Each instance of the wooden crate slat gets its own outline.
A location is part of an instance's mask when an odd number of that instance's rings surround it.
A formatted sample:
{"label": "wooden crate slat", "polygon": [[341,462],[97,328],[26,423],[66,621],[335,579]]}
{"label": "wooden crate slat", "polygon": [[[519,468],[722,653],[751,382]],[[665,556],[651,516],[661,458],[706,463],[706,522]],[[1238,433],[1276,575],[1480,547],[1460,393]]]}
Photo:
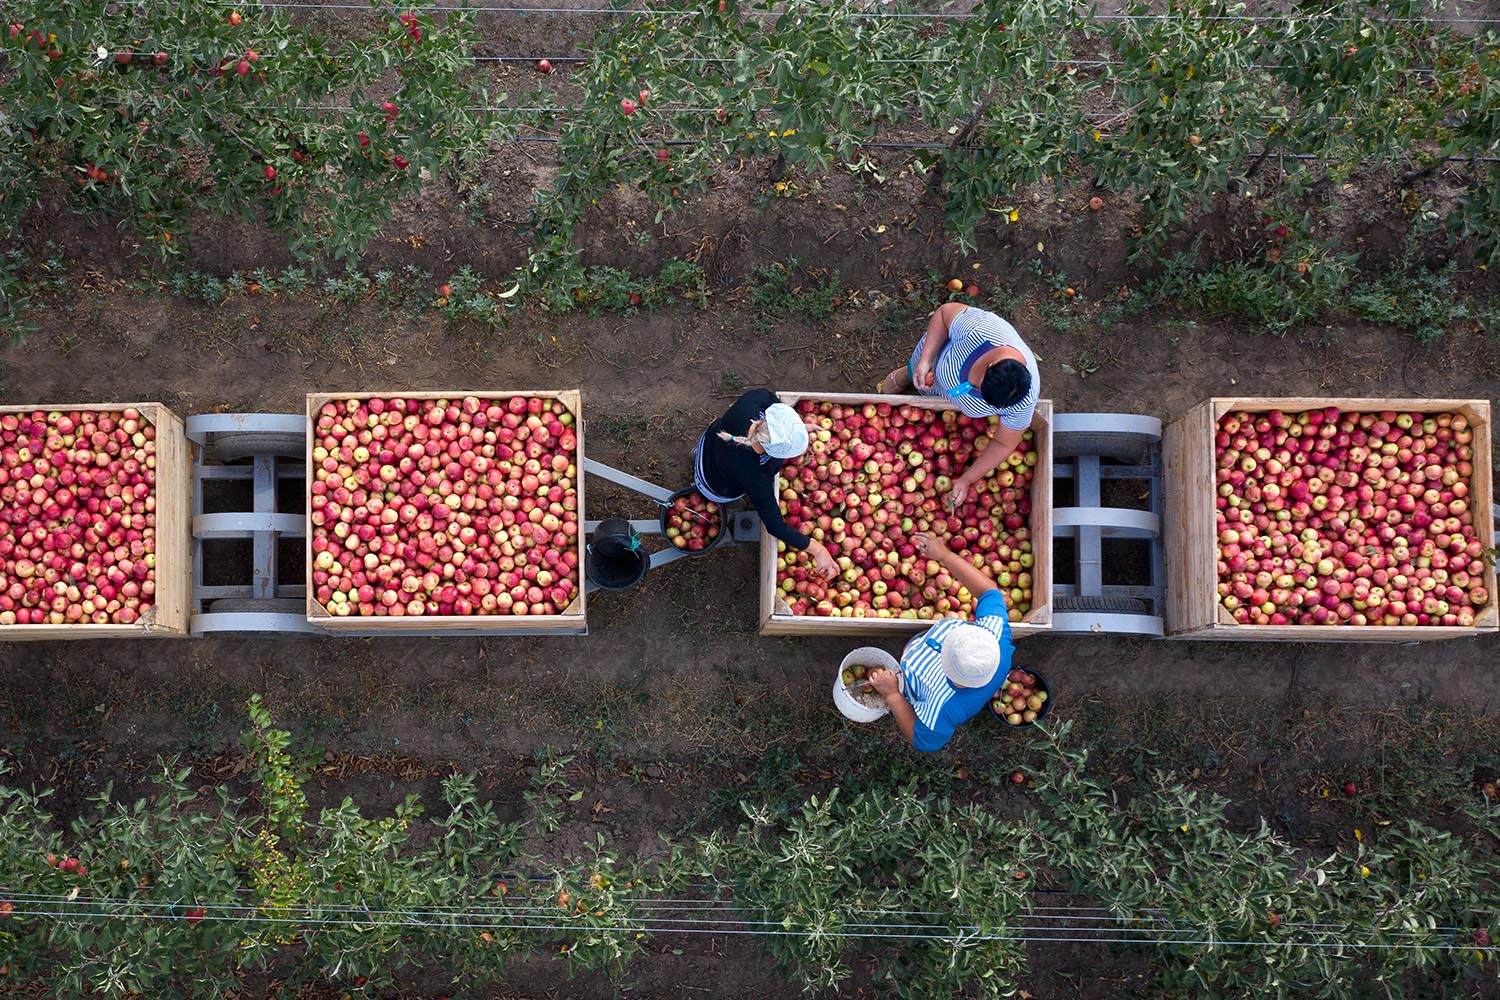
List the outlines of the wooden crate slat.
{"label": "wooden crate slat", "polygon": [[106,402],[88,403],[17,404],[0,406],[0,414],[25,414],[72,410],[114,414],[132,407],[155,427],[156,477],[154,494],[156,521],[154,582],[156,588],[151,609],[134,625],[86,623],[0,626],[0,642],[54,640],[181,637],[188,635],[191,591],[191,443],[187,440],[183,420],[160,402]]}
{"label": "wooden crate slat", "polygon": [[1472,626],[1302,625],[1257,625],[1236,623],[1218,601],[1214,440],[1219,418],[1233,411],[1260,413],[1276,410],[1293,413],[1329,407],[1360,414],[1383,411],[1463,414],[1471,423],[1474,473],[1470,482],[1470,502],[1480,543],[1488,550],[1495,546],[1495,528],[1491,512],[1493,500],[1491,404],[1486,400],[1373,397],[1213,397],[1166,426],[1163,437],[1165,504],[1164,532],[1167,578],[1167,632],[1177,638],[1262,641],[1403,642],[1467,637],[1500,630],[1500,595],[1496,594],[1495,567],[1487,566],[1485,585],[1491,598]]}
{"label": "wooden crate slat", "polygon": [[[584,484],[584,422],[581,389],[494,389],[438,391],[368,390],[340,393],[308,393],[307,402],[308,431],[305,456],[307,469],[305,506],[306,528],[305,568],[307,620],[317,627],[330,632],[450,633],[455,634],[502,631],[540,634],[576,632],[586,627],[586,548]],[[461,400],[467,396],[493,400],[515,397],[557,399],[563,403],[574,417],[577,508],[578,595],[565,611],[552,615],[497,614],[493,615],[369,616],[352,615],[345,617],[331,615],[317,600],[313,581],[311,485],[316,474],[312,459],[317,411],[326,403],[368,399]]]}
{"label": "wooden crate slat", "polygon": [[[186,436],[184,421],[161,404],[146,404],[142,409],[157,429],[157,479],[156,524],[157,546],[156,566],[157,588],[153,630],[172,635],[188,635],[191,613],[192,557],[191,494],[193,486],[191,445]],[[172,581],[164,587],[162,581]]]}
{"label": "wooden crate slat", "polygon": [[[1052,491],[1052,402],[1045,399],[1038,401],[1032,423],[1037,460],[1031,487],[1032,509],[1030,527],[1033,550],[1033,605],[1020,622],[1011,622],[1011,632],[1017,639],[1051,630],[1052,541],[1051,530]],[[776,579],[777,540],[762,527],[760,567],[760,633],[768,635],[910,635],[924,630],[941,618],[921,619],[796,615],[778,611]],[[844,404],[886,403],[894,406],[907,405],[934,411],[959,410],[956,404],[946,398],[868,393],[836,393],[812,391],[776,391],[777,398],[791,406],[803,400]],[[777,493],[782,487],[778,476]]]}

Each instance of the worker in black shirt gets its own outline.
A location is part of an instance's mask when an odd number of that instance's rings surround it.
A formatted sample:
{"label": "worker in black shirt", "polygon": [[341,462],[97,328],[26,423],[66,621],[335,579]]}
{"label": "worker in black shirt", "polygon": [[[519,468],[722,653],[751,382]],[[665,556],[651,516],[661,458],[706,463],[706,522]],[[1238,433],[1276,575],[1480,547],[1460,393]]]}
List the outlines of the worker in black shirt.
{"label": "worker in black shirt", "polygon": [[792,549],[810,551],[816,572],[830,580],[839,570],[824,544],[792,528],[783,518],[776,492],[776,478],[785,461],[802,455],[808,447],[808,432],[799,414],[768,390],[759,389],[746,392],[722,417],[711,425],[701,437],[694,455],[696,488],[709,500],[723,504],[747,496],[769,532]]}

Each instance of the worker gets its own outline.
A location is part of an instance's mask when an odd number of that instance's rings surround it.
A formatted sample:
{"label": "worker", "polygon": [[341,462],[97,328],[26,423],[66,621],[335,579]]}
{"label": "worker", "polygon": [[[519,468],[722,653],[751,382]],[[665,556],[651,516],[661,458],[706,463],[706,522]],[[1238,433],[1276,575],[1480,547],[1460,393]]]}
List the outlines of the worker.
{"label": "worker", "polygon": [[[869,676],[874,689],[883,697],[903,736],[919,751],[935,752],[945,745],[959,726],[983,710],[1008,675],[1014,650],[1005,602],[1001,591],[991,579],[933,535],[925,532],[913,536],[919,554],[937,561],[977,599],[973,624],[954,617],[939,621],[908,644],[900,661],[901,675],[881,668]],[[900,688],[904,677],[905,693]]]}
{"label": "worker", "polygon": [[954,481],[945,502],[950,508],[963,504],[973,487],[1008,459],[1030,426],[1039,395],[1040,379],[1034,354],[1009,322],[989,311],[957,303],[945,303],[932,313],[925,333],[916,346],[907,364],[890,372],[878,387],[881,393],[901,393],[914,386],[921,395],[949,397],[969,416],[982,419],[999,417],[999,426],[990,443]]}
{"label": "worker", "polygon": [[747,496],[768,532],[792,549],[810,552],[814,571],[825,579],[833,579],[839,568],[823,543],[791,527],[782,516],[776,488],[777,476],[786,461],[802,455],[808,449],[809,433],[799,414],[767,389],[746,391],[700,438],[694,455],[695,485],[704,498],[723,505]]}

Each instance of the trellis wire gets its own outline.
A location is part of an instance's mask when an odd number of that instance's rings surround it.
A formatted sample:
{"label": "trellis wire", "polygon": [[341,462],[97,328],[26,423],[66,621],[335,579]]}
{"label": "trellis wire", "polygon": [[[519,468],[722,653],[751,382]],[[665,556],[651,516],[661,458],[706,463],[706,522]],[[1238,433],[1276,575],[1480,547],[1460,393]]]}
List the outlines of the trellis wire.
{"label": "trellis wire", "polygon": [[[588,63],[596,57],[587,55],[473,55],[466,58],[473,62],[505,63],[509,62],[534,63],[544,60],[554,63]],[[139,48],[135,47],[109,49],[104,61],[121,54],[146,57],[159,50],[172,54],[188,53],[195,55],[201,51],[191,46],[160,47],[143,40]],[[1070,67],[1106,67],[1128,65],[1125,60],[1079,58],[1075,59],[1045,59],[1040,61],[1043,65]],[[878,65],[919,65],[952,64],[950,59],[916,59],[878,58],[868,61]],[[678,56],[671,59],[666,63],[719,64],[732,64],[737,61],[731,57]],[[1434,75],[1440,71],[1435,67],[1397,67],[1402,73]],[[1273,63],[1252,63],[1247,68],[1262,70],[1281,70],[1295,67],[1289,64]],[[274,61],[281,54],[276,52],[257,53],[260,61]]]}
{"label": "trellis wire", "polygon": [[[499,915],[531,922],[557,919],[556,905],[521,906],[506,904],[485,906],[473,902],[445,907],[433,905],[395,909],[370,908],[367,904],[274,905],[196,901],[193,905],[206,913],[223,911],[222,919],[235,919],[240,915],[276,909],[277,919],[292,922],[307,918],[284,915],[334,913],[366,916],[446,917],[452,926],[486,926],[473,923],[474,919]],[[116,897],[77,898],[59,894],[17,893],[8,898],[31,904],[54,904],[75,907],[70,916],[166,919],[187,919],[187,913],[172,912],[188,903],[173,904]],[[1025,907],[1025,920],[1091,921],[1120,924],[1156,922],[1158,933],[1187,933],[1202,929],[1186,919],[1169,920],[1159,908],[1149,908],[1136,915],[1096,912],[1107,908],[1086,906]],[[635,898],[616,901],[663,911],[683,910],[701,914],[700,904],[710,904],[712,913],[751,912],[756,909],[718,900]],[[724,925],[781,926],[781,921],[710,917],[664,917],[656,915],[649,918],[660,923],[691,926]],[[850,913],[880,916],[946,916],[943,911],[857,908]],[[880,929],[938,929],[936,924],[846,922],[843,926]],[[1290,928],[1348,929],[1340,924],[1285,920],[1279,926]],[[116,913],[78,910],[84,907],[118,906],[134,912]],[[1466,928],[1440,924],[1428,930],[1458,933]],[[1033,931],[1093,930],[1085,927],[1029,928]],[[1393,930],[1395,937],[1415,937],[1416,931]],[[974,924],[941,925],[976,931]],[[554,925],[575,928],[576,923]],[[1063,911],[1043,914],[1038,910]],[[1151,930],[1138,927],[1131,932]]]}
{"label": "trellis wire", "polygon": [[[525,7],[482,5],[451,5],[414,3],[413,10],[451,12],[604,16],[693,17],[706,13],[700,10],[639,8]],[[864,11],[848,11],[848,17],[859,19],[881,19],[947,21],[985,20],[987,16],[968,13]],[[238,0],[235,6],[286,9],[323,9],[380,12],[369,4],[341,3],[313,3],[300,0]],[[1419,18],[1371,18],[1383,23],[1500,24],[1500,19],[1446,16]],[[1200,20],[1235,22],[1286,22],[1306,19],[1310,14],[1220,15],[1203,15]],[[1092,13],[1089,19],[1105,21],[1156,21],[1177,19],[1168,14]],[[775,17],[798,13],[794,10],[737,12],[740,16]],[[1330,11],[1317,15],[1332,19],[1361,20],[1355,16]],[[145,4],[151,0],[133,0],[137,4]]]}
{"label": "trellis wire", "polygon": [[[1469,945],[1423,943],[1289,940],[1283,941],[1226,940],[1215,938],[1189,939],[1151,935],[1143,928],[1130,932],[1135,936],[1091,937],[1039,936],[1036,929],[1021,927],[1018,934],[966,934],[852,933],[840,931],[810,931],[781,928],[753,929],[660,927],[644,923],[610,928],[622,933],[770,937],[818,937],[845,940],[885,939],[889,940],[1042,943],[1140,944],[1175,947],[1192,946],[1335,949],[1339,950],[1456,951],[1472,950]],[[597,930],[596,926],[576,922],[545,924],[538,923],[468,922],[462,923],[404,919],[385,920],[289,919],[253,916],[183,915],[76,913],[61,911],[16,909],[13,915],[54,917],[93,921],[126,919],[211,921],[216,922],[259,923],[313,927],[334,924],[351,927],[411,927],[415,928],[532,931],[576,931],[582,926]],[[1076,932],[1077,928],[1057,928],[1061,932]],[[1160,934],[1179,932],[1164,930]]]}
{"label": "trellis wire", "polygon": [[[954,147],[957,151],[976,152],[993,152],[998,150],[994,147],[963,145],[952,147],[946,143],[870,141],[851,139],[850,143],[860,148],[881,149],[944,151]],[[1269,151],[1269,155],[1291,160],[1315,162],[1332,162],[1339,158],[1314,154]],[[1443,156],[1433,162],[1468,163],[1500,163],[1500,156]],[[686,139],[664,139],[660,140],[640,140],[638,144],[647,148],[654,148],[658,146],[695,146],[697,141]],[[518,136],[509,137],[501,141],[555,144],[564,140],[556,136]],[[1245,153],[1248,158],[1267,155],[1267,151]]]}

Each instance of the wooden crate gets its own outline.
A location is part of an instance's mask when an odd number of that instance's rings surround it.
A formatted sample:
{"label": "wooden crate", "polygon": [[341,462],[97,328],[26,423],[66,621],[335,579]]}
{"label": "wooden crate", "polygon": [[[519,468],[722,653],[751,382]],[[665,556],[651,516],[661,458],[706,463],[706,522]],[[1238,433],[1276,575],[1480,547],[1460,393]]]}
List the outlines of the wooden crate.
{"label": "wooden crate", "polygon": [[[586,629],[586,602],[584,506],[584,426],[580,390],[503,390],[499,389],[443,392],[367,391],[352,393],[312,393],[307,396],[308,434],[306,456],[307,478],[306,509],[307,513],[305,563],[308,620],[315,626],[332,633],[427,634],[437,632],[448,634],[481,633],[583,633]],[[352,399],[391,398],[426,400],[440,399],[459,400],[470,395],[486,399],[501,399],[516,396],[560,399],[573,415],[576,440],[578,547],[578,596],[563,613],[552,615],[438,615],[414,617],[356,616],[341,617],[330,614],[316,599],[313,581],[311,484],[314,480],[313,454],[316,413],[326,403]]]}
{"label": "wooden crate", "polygon": [[192,447],[186,436],[183,421],[160,402],[97,403],[0,406],[0,414],[85,410],[102,413],[134,408],[156,429],[156,527],[155,604],[136,624],[100,624],[84,623],[52,625],[18,624],[0,627],[0,642],[13,641],[128,638],[147,637],[181,637],[189,634],[192,538],[191,533]]}
{"label": "wooden crate", "polygon": [[[1051,630],[1053,453],[1052,446],[1052,403],[1048,400],[1038,400],[1032,424],[1038,458],[1032,483],[1030,525],[1033,548],[1033,606],[1020,622],[1011,624],[1012,635],[1018,638]],[[777,540],[762,528],[761,537],[760,580],[760,633],[770,635],[911,635],[929,628],[935,619],[857,618],[794,615],[777,594]],[[777,392],[779,399],[791,405],[803,400],[846,404],[885,403],[934,410],[957,410],[957,405],[946,398],[926,396],[805,392]],[[778,477],[777,492],[782,486]]]}
{"label": "wooden crate", "polygon": [[1279,641],[1389,642],[1456,638],[1497,631],[1500,622],[1493,565],[1487,569],[1490,601],[1479,613],[1475,626],[1291,625],[1238,624],[1218,600],[1215,450],[1214,438],[1220,417],[1237,409],[1255,413],[1277,410],[1294,413],[1328,406],[1359,413],[1387,410],[1430,413],[1451,412],[1466,415],[1473,429],[1474,471],[1469,500],[1481,542],[1487,549],[1495,546],[1491,467],[1492,429],[1490,403],[1485,400],[1368,398],[1250,398],[1211,398],[1167,425],[1163,438],[1165,520],[1164,531],[1168,634],[1180,638]]}

